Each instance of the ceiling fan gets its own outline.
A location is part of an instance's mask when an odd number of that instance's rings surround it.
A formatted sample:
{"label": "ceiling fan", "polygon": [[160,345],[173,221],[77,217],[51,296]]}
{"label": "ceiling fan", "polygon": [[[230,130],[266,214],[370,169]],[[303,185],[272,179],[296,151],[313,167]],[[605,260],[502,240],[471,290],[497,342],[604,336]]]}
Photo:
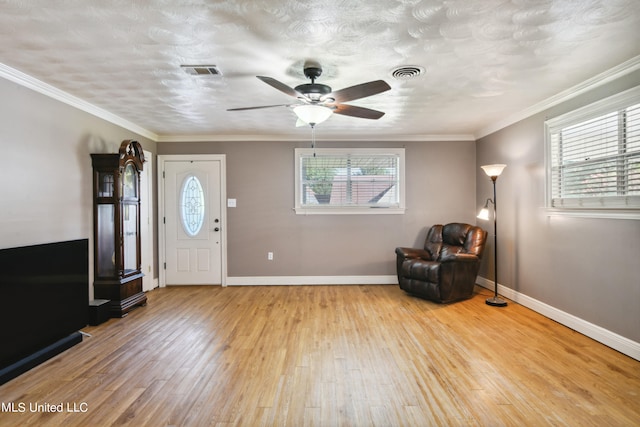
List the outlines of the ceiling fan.
{"label": "ceiling fan", "polygon": [[237,108],[228,109],[227,111],[237,111],[278,107],[290,107],[298,117],[298,125],[308,124],[312,127],[328,119],[333,113],[348,116],[375,120],[381,118],[385,113],[377,110],[345,104],[346,102],[374,95],[392,89],[384,80],[377,80],[348,87],[340,90],[334,91],[327,85],[314,82],[322,73],[322,68],[317,64],[310,65],[306,64],[303,70],[306,77],[310,79],[311,83],[302,84],[293,88],[271,77],[256,76],[262,81],[288,95],[297,99],[296,103]]}

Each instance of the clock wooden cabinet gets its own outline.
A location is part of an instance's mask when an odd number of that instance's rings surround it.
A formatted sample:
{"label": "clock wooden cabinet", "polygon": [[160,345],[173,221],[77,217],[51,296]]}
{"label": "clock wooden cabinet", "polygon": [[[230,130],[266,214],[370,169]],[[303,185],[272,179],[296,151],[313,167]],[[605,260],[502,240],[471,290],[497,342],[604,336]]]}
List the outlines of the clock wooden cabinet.
{"label": "clock wooden cabinet", "polygon": [[110,300],[110,317],[123,317],[134,307],[146,304],[147,298],[142,289],[141,254],[140,225],[140,172],[143,168],[144,156],[142,148],[138,141],[126,140],[121,143],[118,154],[91,154],[93,170],[94,214],[94,298]]}

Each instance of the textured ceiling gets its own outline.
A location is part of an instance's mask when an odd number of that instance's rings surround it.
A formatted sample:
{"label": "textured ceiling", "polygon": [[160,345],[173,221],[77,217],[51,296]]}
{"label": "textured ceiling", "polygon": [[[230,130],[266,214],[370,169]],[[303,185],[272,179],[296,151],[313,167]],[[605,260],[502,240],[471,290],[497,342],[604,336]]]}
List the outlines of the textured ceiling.
{"label": "textured ceiling", "polygon": [[[329,0],[302,1],[292,0],[155,0],[143,1],[121,0],[80,1],[64,0],[0,0],[0,62],[143,128],[163,139],[181,135],[206,136],[281,135],[308,137],[309,128],[295,128],[295,115],[287,107],[231,112],[227,108],[288,103],[293,99],[257,79],[255,75],[270,76],[292,87],[305,82],[303,63],[309,60],[320,62],[324,71],[318,81],[336,89],[383,78],[393,89],[380,94],[349,103],[386,112],[379,121],[334,115],[316,128],[318,137],[368,137],[436,135],[477,135],[482,129],[640,55],[640,0]],[[179,67],[185,64],[217,65],[224,76],[191,76]],[[394,68],[408,65],[424,67],[425,73],[417,78],[400,80],[390,76]]]}

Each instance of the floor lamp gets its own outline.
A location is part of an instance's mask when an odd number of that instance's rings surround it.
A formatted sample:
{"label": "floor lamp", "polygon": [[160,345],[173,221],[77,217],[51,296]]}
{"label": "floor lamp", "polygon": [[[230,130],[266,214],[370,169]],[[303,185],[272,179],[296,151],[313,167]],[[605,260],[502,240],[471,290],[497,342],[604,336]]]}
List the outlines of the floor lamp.
{"label": "floor lamp", "polygon": [[497,215],[496,192],[496,180],[506,166],[505,164],[493,164],[491,165],[480,166],[493,182],[493,199],[487,199],[483,209],[480,212],[477,217],[484,220],[489,220],[489,213],[488,206],[490,201],[493,205],[494,233],[494,296],[485,300],[487,305],[502,307],[507,305],[507,302],[499,298],[498,297],[498,263],[497,240]]}

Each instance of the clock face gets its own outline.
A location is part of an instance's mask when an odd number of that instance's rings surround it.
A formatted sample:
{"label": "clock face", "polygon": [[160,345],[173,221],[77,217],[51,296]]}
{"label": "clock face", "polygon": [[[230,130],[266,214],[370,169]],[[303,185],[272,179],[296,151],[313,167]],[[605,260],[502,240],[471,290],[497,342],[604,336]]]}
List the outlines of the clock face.
{"label": "clock face", "polygon": [[136,182],[137,184],[136,176],[136,172],[133,165],[127,164],[124,171],[123,176],[123,197],[130,197],[134,198],[137,197],[137,189]]}

